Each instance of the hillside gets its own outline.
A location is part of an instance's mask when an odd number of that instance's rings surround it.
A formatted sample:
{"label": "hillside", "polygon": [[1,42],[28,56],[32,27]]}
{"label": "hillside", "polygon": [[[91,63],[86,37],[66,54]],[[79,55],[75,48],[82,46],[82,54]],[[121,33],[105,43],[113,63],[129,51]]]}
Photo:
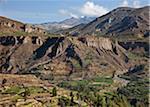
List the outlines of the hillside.
{"label": "hillside", "polygon": [[[31,72],[34,68],[38,68],[40,65],[40,70],[42,66],[47,69],[49,73],[54,73],[57,75],[61,74],[66,75],[72,75],[74,71],[75,72],[82,69],[90,69],[90,73],[92,74],[97,73],[107,74],[111,75],[111,73],[115,70],[122,70],[127,69],[127,65],[128,59],[126,55],[125,54],[125,50],[107,38],[102,38],[88,37],[84,38],[68,37],[48,37],[44,39],[44,38],[34,36],[30,37],[21,36],[19,37],[12,36],[9,36],[5,37],[0,37],[1,60],[0,71],[4,73],[11,72],[17,73],[26,72]],[[54,72],[50,70],[53,68]],[[26,51],[23,50],[26,48]],[[54,67],[57,65],[57,68]]]}
{"label": "hillside", "polygon": [[[120,7],[118,8],[113,10],[105,15],[102,16],[97,18],[93,21],[89,23],[84,26],[80,27],[79,29],[75,27],[75,30],[74,28],[70,29],[70,33],[73,34],[73,32],[75,33],[79,33],[79,35],[91,34],[102,35],[117,36],[121,36],[125,35],[130,36],[135,35],[140,37],[144,36],[148,36],[149,32],[149,13],[150,7],[148,6],[142,8],[138,8]],[[67,32],[69,31],[68,29]]]}
{"label": "hillside", "polygon": [[38,27],[32,26],[31,24],[27,24],[17,21],[11,19],[1,16],[0,17],[0,35],[6,35],[8,34],[13,35],[11,34],[17,35],[21,34],[23,35],[27,35],[29,33],[38,34],[42,34],[40,35],[45,34],[46,34],[46,31],[45,30]]}

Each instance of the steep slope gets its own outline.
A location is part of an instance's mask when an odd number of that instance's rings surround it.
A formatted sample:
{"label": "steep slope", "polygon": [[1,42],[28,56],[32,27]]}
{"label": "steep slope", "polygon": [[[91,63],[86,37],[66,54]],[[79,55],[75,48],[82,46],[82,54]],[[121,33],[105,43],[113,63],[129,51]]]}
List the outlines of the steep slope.
{"label": "steep slope", "polygon": [[80,35],[91,34],[108,35],[113,35],[117,36],[124,35],[131,35],[146,36],[148,34],[149,30],[149,13],[150,7],[148,6],[141,8],[134,8],[122,7],[115,9],[108,13],[107,14],[95,19],[95,20],[89,23],[85,26],[76,32],[80,33]]}
{"label": "steep slope", "polygon": [[[109,75],[111,75],[115,71],[122,70],[126,70],[127,68],[128,59],[123,48],[117,44],[113,43],[110,39],[106,38],[86,37],[81,38],[75,37],[55,37],[49,38],[49,37],[45,39],[37,37],[27,37],[21,36],[19,37],[11,36],[0,37],[0,47],[1,51],[0,56],[0,71],[4,73],[23,73],[32,72],[36,73],[37,72],[44,73],[44,72],[49,74],[53,73],[53,75],[71,75],[75,73],[81,74],[85,76],[89,76],[94,75],[98,73]],[[43,72],[41,72],[42,69]]]}

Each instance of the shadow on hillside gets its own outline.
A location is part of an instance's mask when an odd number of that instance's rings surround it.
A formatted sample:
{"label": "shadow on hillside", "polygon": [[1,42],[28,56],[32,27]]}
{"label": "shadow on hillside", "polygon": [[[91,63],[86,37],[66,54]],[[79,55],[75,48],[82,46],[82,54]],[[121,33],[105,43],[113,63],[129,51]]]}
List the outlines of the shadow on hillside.
{"label": "shadow on hillside", "polygon": [[[55,47],[55,45],[59,43],[61,39],[61,41],[65,38],[52,37],[53,38],[48,38],[41,47],[40,47],[36,50],[35,50],[34,54],[34,58],[33,59],[35,60],[43,57],[46,53],[49,48],[50,47],[54,45],[55,49],[56,48],[58,47]],[[54,49],[53,47],[52,50]],[[52,52],[53,54],[53,51]]]}

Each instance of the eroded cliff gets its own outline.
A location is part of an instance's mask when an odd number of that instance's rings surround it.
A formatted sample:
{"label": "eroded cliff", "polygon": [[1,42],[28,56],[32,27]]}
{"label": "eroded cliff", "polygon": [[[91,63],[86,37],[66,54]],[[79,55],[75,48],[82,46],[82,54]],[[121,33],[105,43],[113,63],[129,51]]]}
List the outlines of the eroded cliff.
{"label": "eroded cliff", "polygon": [[112,42],[109,38],[97,37],[50,37],[44,38],[35,36],[29,37],[31,36],[18,36],[20,37],[12,36],[4,36],[0,37],[0,57],[0,71],[4,73],[35,73],[40,71],[40,73],[50,74],[57,75],[70,75],[74,73],[80,74],[85,76],[86,77],[87,76],[94,75],[98,73],[111,75],[114,72],[118,70],[123,70],[127,69],[128,58],[125,54],[125,49],[124,49],[116,42],[117,43]]}

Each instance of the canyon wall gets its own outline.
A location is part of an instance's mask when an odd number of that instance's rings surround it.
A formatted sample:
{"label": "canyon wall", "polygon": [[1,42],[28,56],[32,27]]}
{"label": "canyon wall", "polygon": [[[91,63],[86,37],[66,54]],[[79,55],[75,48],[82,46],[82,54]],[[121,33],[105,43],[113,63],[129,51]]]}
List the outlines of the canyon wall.
{"label": "canyon wall", "polygon": [[127,64],[127,57],[124,53],[124,49],[117,44],[112,42],[109,38],[97,37],[48,37],[26,36],[1,36],[0,39],[0,72],[5,73],[14,73],[29,72],[33,72],[36,70],[34,69],[39,69],[47,71],[47,73],[52,73],[64,75],[70,74],[74,72],[77,72],[84,69],[87,72],[89,68],[92,74],[98,73],[102,73],[113,72],[118,69],[127,69],[126,62]]}

